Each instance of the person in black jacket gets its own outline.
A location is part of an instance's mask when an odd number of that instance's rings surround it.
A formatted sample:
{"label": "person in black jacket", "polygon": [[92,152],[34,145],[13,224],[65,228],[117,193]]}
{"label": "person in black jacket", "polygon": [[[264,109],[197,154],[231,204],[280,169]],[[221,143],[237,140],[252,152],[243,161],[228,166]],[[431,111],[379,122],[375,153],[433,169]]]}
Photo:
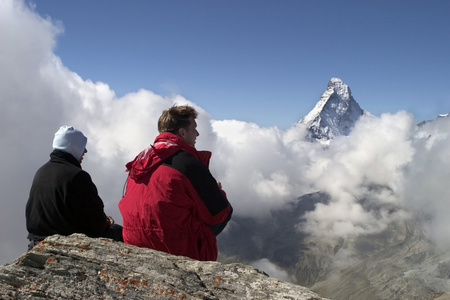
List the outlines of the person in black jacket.
{"label": "person in black jacket", "polygon": [[103,200],[99,197],[97,189],[89,174],[80,167],[86,150],[87,139],[82,132],[70,126],[62,126],[55,134],[53,142],[53,151],[50,155],[50,160],[39,169],[34,178],[26,207],[26,226],[29,233],[27,237],[30,241],[28,250],[40,241],[53,234],[69,235],[73,233],[82,233],[92,237],[104,237],[123,242],[122,233],[122,226],[115,224],[113,219],[105,214]]}

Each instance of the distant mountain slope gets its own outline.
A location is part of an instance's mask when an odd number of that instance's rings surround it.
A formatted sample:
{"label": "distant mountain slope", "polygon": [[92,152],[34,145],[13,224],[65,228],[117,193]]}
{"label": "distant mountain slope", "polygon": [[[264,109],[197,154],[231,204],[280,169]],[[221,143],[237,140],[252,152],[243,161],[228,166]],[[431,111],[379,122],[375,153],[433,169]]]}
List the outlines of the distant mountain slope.
{"label": "distant mountain slope", "polygon": [[311,140],[326,141],[341,135],[348,135],[359,117],[368,112],[362,110],[351,94],[350,88],[339,78],[331,78],[328,84],[327,90],[324,92],[314,108],[304,117],[298,122],[301,124],[305,124],[308,129],[308,138]]}
{"label": "distant mountain slope", "polygon": [[365,235],[349,239],[340,238],[336,239],[314,237],[301,232],[302,218],[306,212],[313,210],[317,203],[328,203],[329,197],[323,193],[314,193],[301,196],[289,208],[271,213],[272,216],[264,220],[257,220],[250,218],[234,217],[230,228],[219,236],[218,243],[221,254],[220,260],[224,262],[240,262],[248,264],[265,258],[287,271],[293,282],[309,288],[323,296],[338,300],[361,299],[369,300],[388,299],[450,299],[450,295],[444,292],[450,290],[450,254],[437,251],[434,245],[425,236],[420,221],[405,221],[393,222],[383,231],[377,234]]}

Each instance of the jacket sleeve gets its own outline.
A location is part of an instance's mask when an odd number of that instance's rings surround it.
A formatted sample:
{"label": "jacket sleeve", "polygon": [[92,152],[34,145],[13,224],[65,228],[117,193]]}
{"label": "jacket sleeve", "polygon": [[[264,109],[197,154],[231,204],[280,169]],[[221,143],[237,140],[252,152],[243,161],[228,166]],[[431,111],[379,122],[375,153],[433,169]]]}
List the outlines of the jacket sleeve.
{"label": "jacket sleeve", "polygon": [[216,236],[218,236],[225,228],[228,222],[231,218],[233,210],[230,204],[230,209],[227,218],[222,222],[217,224],[211,225],[209,226],[211,230],[214,234]]}
{"label": "jacket sleeve", "polygon": [[67,194],[72,196],[71,197],[72,214],[74,218],[74,221],[82,232],[92,237],[98,237],[104,234],[109,225],[107,218],[104,212],[104,206],[103,202],[99,196],[97,189],[90,176],[88,173],[82,170],[75,175],[70,186],[71,191]]}
{"label": "jacket sleeve", "polygon": [[[190,154],[183,151],[181,151],[176,154],[167,162],[170,166],[183,174],[188,178],[204,205],[204,207],[196,207],[198,214],[206,224],[208,224],[214,233],[222,231],[228,221],[231,217],[232,210],[231,206],[226,197],[226,195],[219,187],[215,179],[210,172],[207,166],[202,163]],[[212,225],[219,225],[217,226],[211,226]]]}

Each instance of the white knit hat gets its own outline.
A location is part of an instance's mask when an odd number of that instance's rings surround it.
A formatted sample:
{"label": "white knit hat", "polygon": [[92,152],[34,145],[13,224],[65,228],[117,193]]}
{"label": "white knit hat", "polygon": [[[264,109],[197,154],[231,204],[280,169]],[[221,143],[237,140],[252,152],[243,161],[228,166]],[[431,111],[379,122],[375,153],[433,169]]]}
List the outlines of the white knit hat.
{"label": "white knit hat", "polygon": [[87,139],[82,132],[70,126],[65,125],[60,127],[60,128],[55,134],[53,142],[53,150],[60,150],[68,153],[75,157],[78,161],[80,159],[84,152],[87,143]]}

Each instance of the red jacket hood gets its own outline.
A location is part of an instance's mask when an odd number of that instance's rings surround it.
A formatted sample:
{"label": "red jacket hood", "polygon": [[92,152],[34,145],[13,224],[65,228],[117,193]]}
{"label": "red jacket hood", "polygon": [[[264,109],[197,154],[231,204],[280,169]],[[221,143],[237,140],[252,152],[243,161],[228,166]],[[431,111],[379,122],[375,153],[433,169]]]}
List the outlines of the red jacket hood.
{"label": "red jacket hood", "polygon": [[136,180],[154,172],[159,165],[166,159],[170,157],[180,150],[190,153],[192,155],[208,167],[211,156],[211,152],[207,151],[198,151],[192,146],[187,143],[176,135],[171,133],[162,133],[156,137],[154,144],[149,146],[138,154],[133,161],[131,161],[126,164],[127,171],[130,172],[130,177],[135,180]]}

